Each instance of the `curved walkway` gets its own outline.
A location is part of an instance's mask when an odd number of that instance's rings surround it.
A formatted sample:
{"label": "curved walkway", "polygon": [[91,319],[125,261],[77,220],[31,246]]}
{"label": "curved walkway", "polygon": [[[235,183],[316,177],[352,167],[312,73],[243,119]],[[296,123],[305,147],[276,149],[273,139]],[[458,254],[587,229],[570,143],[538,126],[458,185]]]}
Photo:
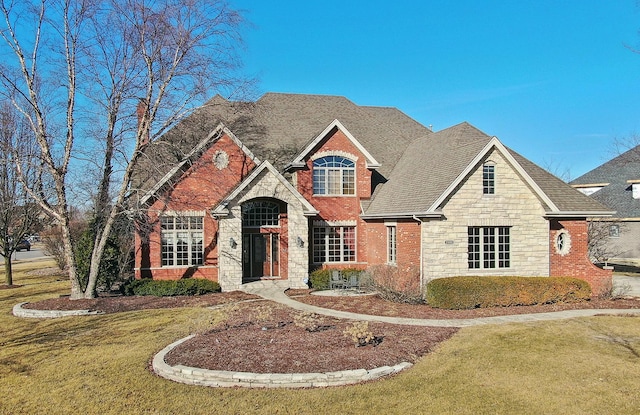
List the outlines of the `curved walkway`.
{"label": "curved walkway", "polygon": [[447,327],[465,327],[492,324],[500,324],[520,322],[531,322],[549,320],[559,320],[580,317],[586,317],[604,314],[640,314],[640,309],[587,309],[540,313],[511,315],[465,319],[424,319],[397,317],[378,316],[341,311],[319,307],[299,302],[287,296],[284,292],[288,287],[288,280],[266,280],[245,284],[241,287],[242,291],[260,296],[266,299],[283,304],[297,310],[310,312],[339,318],[405,325]]}
{"label": "curved walkway", "polygon": [[[412,365],[406,361],[394,366],[385,366],[369,370],[361,369],[322,373],[258,373],[209,370],[179,365],[170,367],[165,361],[165,356],[171,350],[193,336],[188,336],[169,345],[154,356],[152,365],[155,372],[160,376],[181,383],[217,387],[238,387],[263,388],[286,387],[291,388],[347,385],[375,379],[402,371]],[[479,325],[566,319],[604,314],[640,314],[640,309],[589,309],[476,318],[472,319],[422,319],[368,315],[328,309],[299,302],[289,297],[284,293],[288,286],[288,281],[276,280],[266,280],[243,285],[241,290],[284,305],[297,310],[315,313],[339,318],[405,325],[451,327],[466,327]],[[89,310],[59,311],[32,310],[23,308],[24,302],[13,307],[13,314],[18,317],[47,318],[74,315],[93,315],[98,313]]]}

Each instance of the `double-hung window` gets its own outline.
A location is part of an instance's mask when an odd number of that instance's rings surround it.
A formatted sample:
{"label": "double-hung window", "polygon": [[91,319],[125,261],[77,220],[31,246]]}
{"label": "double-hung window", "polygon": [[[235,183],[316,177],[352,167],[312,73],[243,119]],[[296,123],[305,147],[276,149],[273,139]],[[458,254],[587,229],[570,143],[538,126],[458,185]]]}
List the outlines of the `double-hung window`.
{"label": "double-hung window", "polygon": [[337,156],[326,156],[313,161],[313,195],[355,195],[355,162],[345,157]]}
{"label": "double-hung window", "polygon": [[510,268],[510,227],[468,227],[468,269],[475,269]]}
{"label": "double-hung window", "polygon": [[354,262],[356,259],[356,248],[355,227],[341,226],[329,226],[325,227],[313,227],[313,259],[314,263],[336,262]]}
{"label": "double-hung window", "polygon": [[395,225],[387,226],[387,262],[390,264],[397,264],[397,228]]}
{"label": "double-hung window", "polygon": [[203,224],[203,217],[199,216],[163,216],[160,218],[161,226],[161,260],[162,266],[195,266],[203,264],[203,241],[204,237]]}

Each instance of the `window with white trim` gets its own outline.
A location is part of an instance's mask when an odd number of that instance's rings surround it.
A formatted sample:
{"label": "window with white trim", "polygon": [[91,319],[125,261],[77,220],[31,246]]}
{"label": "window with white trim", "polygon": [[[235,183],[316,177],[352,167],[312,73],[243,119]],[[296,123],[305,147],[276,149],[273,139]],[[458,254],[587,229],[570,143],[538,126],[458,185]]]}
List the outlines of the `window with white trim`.
{"label": "window with white trim", "polygon": [[203,241],[204,237],[203,222],[203,217],[199,216],[163,216],[160,218],[161,228],[161,262],[162,266],[193,266],[202,265],[204,257],[203,250],[204,246]]}
{"label": "window with white trim", "polygon": [[356,248],[355,227],[339,226],[330,226],[326,227],[314,227],[312,231],[313,235],[313,259],[314,263],[340,262],[355,262],[356,258]]}
{"label": "window with white trim", "polygon": [[274,202],[263,200],[258,200],[243,204],[241,209],[243,225],[245,227],[279,227],[280,211],[280,205]]}
{"label": "window with white trim", "polygon": [[474,269],[510,268],[510,227],[468,227],[468,269]]}
{"label": "window with white trim", "polygon": [[390,264],[397,264],[397,226],[393,225],[387,225],[387,262]]}
{"label": "window with white trim", "polygon": [[313,161],[313,195],[355,195],[355,162],[347,158],[340,156],[326,156]]}
{"label": "window with white trim", "polygon": [[495,165],[492,163],[485,163],[483,166],[483,194],[495,194]]}
{"label": "window with white trim", "polygon": [[614,238],[619,238],[620,236],[620,227],[618,224],[614,224],[609,226],[609,237]]}

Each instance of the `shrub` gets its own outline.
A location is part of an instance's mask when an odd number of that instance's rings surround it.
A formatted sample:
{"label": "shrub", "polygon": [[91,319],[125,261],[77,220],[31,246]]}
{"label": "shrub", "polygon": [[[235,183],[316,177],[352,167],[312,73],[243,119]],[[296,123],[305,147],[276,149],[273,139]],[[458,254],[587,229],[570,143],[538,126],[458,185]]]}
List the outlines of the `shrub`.
{"label": "shrub", "polygon": [[[96,289],[103,291],[109,291],[120,275],[120,260],[121,252],[114,235],[110,235],[105,246],[100,263],[97,280]],[[74,244],[74,251],[78,276],[82,289],[85,290],[88,283],[92,252],[93,252],[96,235],[92,222],[87,230],[84,231]]]}
{"label": "shrub", "polygon": [[309,279],[312,288],[319,290],[324,290],[328,289],[330,280],[331,270],[327,269],[320,269],[315,270],[311,272]]}
{"label": "shrub", "polygon": [[[45,253],[53,258],[60,270],[66,270],[68,265],[65,251],[62,230],[59,226],[54,226],[41,234],[41,240],[43,243],[43,249]],[[88,227],[87,222],[72,218],[69,225],[71,234],[71,238],[74,242],[78,240]]]}
{"label": "shrub", "polygon": [[376,338],[370,330],[369,327],[369,323],[365,321],[354,322],[354,323],[343,331],[344,337],[349,337],[356,347],[360,347],[365,346],[369,344],[375,344]]}
{"label": "shrub", "polygon": [[133,280],[123,285],[121,289],[124,295],[138,295],[143,296],[145,295],[158,296],[200,295],[220,291],[220,285],[216,282],[205,279],[196,279],[188,278],[177,280],[153,280],[149,279]]}
{"label": "shrub", "polygon": [[382,265],[370,267],[367,272],[375,289],[384,300],[401,303],[416,304],[424,303],[422,292],[420,286],[419,270],[415,267],[409,267],[403,270],[393,266]]}
{"label": "shrub", "polygon": [[560,277],[495,277],[455,277],[434,279],[428,283],[426,293],[427,303],[436,308],[453,309],[468,309],[501,306],[512,306],[546,304],[561,302],[573,302],[589,300],[592,290],[587,282],[576,278]]}
{"label": "shrub", "polygon": [[[329,268],[320,268],[311,272],[309,280],[311,284],[311,287],[317,290],[325,290],[329,288],[329,283],[333,269]],[[360,277],[362,276],[364,271],[360,269],[354,268],[347,268],[343,269],[340,269],[342,276],[348,280],[354,274]]]}
{"label": "shrub", "polygon": [[315,332],[319,331],[322,326],[323,321],[321,316],[315,313],[309,312],[299,312],[294,315],[294,325],[305,330],[309,332]]}

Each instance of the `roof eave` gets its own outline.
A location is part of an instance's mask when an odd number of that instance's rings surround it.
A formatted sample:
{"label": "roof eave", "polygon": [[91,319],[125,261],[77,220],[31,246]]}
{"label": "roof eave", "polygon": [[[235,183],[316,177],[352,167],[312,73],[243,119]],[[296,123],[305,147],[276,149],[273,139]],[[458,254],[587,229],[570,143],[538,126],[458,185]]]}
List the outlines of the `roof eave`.
{"label": "roof eave", "polygon": [[387,219],[401,219],[424,218],[440,218],[444,216],[443,212],[438,211],[434,212],[426,212],[405,212],[387,213],[367,214],[363,214],[359,217],[364,220]]}
{"label": "roof eave", "polygon": [[574,218],[581,217],[610,217],[614,215],[617,211],[555,211],[551,212],[546,212],[545,217],[553,218],[564,217]]}

